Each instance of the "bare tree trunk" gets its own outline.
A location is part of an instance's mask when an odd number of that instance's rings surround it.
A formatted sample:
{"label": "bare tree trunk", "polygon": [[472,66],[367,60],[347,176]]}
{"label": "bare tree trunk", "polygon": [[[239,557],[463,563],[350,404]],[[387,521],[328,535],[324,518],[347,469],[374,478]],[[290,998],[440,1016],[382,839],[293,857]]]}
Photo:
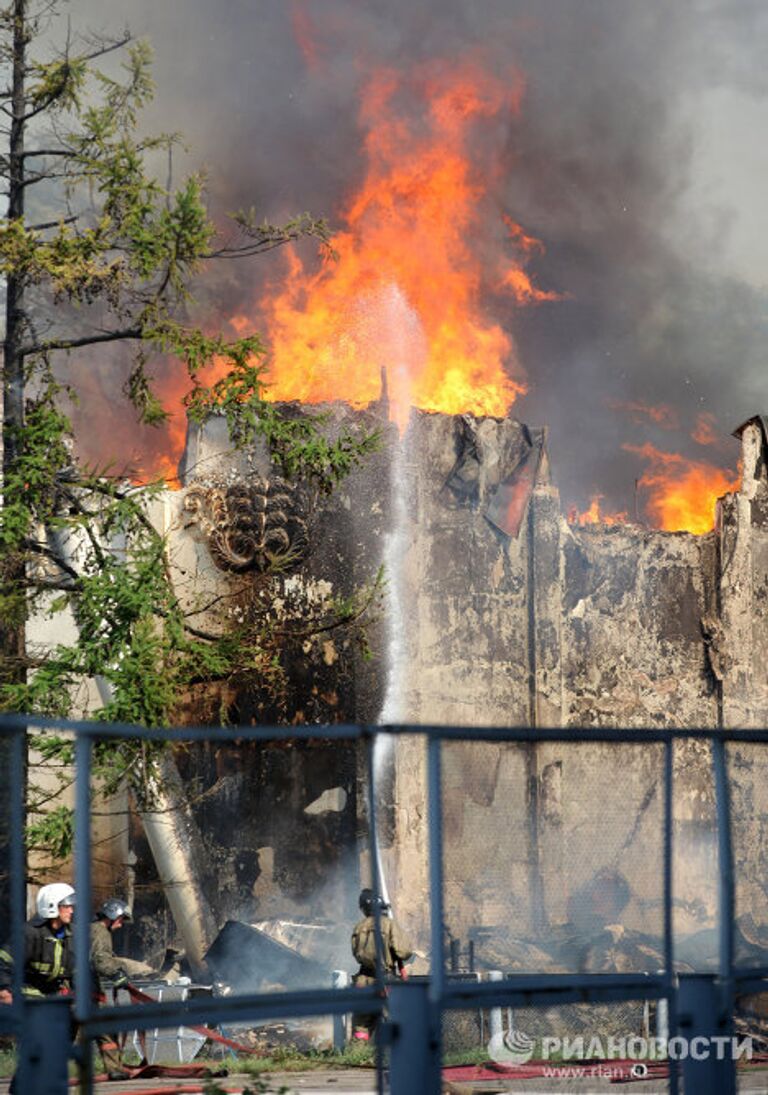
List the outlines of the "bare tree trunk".
{"label": "bare tree trunk", "polygon": [[[6,301],[6,325],[4,351],[4,468],[6,472],[14,463],[17,453],[17,437],[24,424],[24,384],[22,346],[24,319],[24,281],[13,272],[7,278]],[[25,114],[25,77],[27,36],[26,15],[27,0],[14,0],[13,17],[13,49],[11,113],[8,171],[9,195],[7,216],[9,221],[22,219],[25,211],[24,160]]]}
{"label": "bare tree trunk", "polygon": [[[24,422],[24,364],[21,350],[24,325],[24,281],[12,272],[6,278],[6,301],[5,334],[3,343],[2,430],[2,461],[0,465],[0,504],[6,504],[11,473],[18,455],[18,442]],[[25,193],[24,184],[25,81],[27,33],[26,16],[27,0],[13,0],[13,31],[8,172],[8,220],[23,219]],[[0,617],[0,680],[22,684],[26,678],[25,622],[15,614],[2,613]],[[0,591],[13,594],[24,590],[26,579],[26,569],[21,552],[4,561],[0,567]],[[7,818],[9,796],[13,790],[8,784],[10,738],[3,740],[0,750],[0,807]],[[10,865],[7,840],[0,854],[0,875],[5,908],[9,909],[7,883]],[[3,933],[10,925],[2,922]]]}
{"label": "bare tree trunk", "polygon": [[[24,365],[22,351],[24,328],[24,280],[12,272],[6,281],[6,325],[3,352],[3,481],[4,502],[8,501],[6,491],[18,454],[18,443],[24,423]],[[27,35],[26,14],[27,0],[13,0],[13,49],[8,177],[8,220],[23,219],[25,199],[24,175],[25,99],[25,79]],[[24,680],[25,636],[23,622],[7,619],[0,622],[0,654],[6,662],[5,673],[14,681]],[[5,564],[2,580],[7,589],[22,588],[25,580],[24,563],[20,553],[18,560],[12,559]]]}

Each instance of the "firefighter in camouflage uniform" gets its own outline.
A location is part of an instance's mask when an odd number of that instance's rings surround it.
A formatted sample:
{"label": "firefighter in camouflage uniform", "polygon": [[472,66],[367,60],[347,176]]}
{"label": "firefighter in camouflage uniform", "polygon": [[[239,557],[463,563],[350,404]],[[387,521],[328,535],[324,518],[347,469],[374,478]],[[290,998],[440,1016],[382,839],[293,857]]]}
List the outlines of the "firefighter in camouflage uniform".
{"label": "firefighter in camouflage uniform", "polygon": [[[105,901],[99,910],[91,926],[90,960],[95,982],[95,988],[99,1002],[106,1002],[103,979],[111,981],[112,987],[116,989],[127,985],[129,976],[145,976],[152,973],[152,968],[143,962],[114,955],[113,934],[132,918],[129,906],[121,899],[112,897]],[[129,1074],[124,1071],[119,1043],[116,1036],[102,1035],[97,1038],[100,1052],[110,1080],[129,1079]]]}
{"label": "firefighter in camouflage uniform", "polygon": [[[377,899],[371,889],[367,888],[360,892],[359,905],[363,917],[354,927],[351,939],[352,952],[360,968],[352,979],[354,986],[365,987],[375,983],[376,963],[376,949],[374,903]],[[412,947],[398,925],[388,912],[388,907],[379,899],[380,914],[381,958],[385,979],[404,975],[403,966],[412,956]],[[353,1038],[357,1040],[368,1040],[375,1031],[378,1018],[377,1014],[354,1014],[353,1019]]]}

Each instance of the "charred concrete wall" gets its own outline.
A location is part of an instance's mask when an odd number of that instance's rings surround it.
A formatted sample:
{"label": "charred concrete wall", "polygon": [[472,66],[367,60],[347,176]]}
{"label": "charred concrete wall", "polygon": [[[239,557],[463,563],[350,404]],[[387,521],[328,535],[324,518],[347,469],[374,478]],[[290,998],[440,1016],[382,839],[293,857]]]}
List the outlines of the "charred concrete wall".
{"label": "charred concrete wall", "polygon": [[[282,479],[263,447],[233,450],[223,419],[212,419],[202,431],[191,428],[182,473],[184,489],[161,498],[153,521],[168,534],[176,585],[196,628],[216,635],[254,619],[267,620],[277,631],[284,675],[276,688],[261,687],[270,667],[256,666],[228,683],[226,697],[234,722],[245,724],[316,724],[375,721],[386,681],[381,672],[383,649],[375,597],[365,647],[356,628],[335,626],[338,604],[373,586],[381,563],[380,543],[388,524],[388,460],[386,446],[346,479],[329,504],[306,484],[297,486]],[[311,917],[337,922],[340,909],[355,917],[358,882],[360,758],[355,744],[329,743],[319,734],[316,742],[221,746],[179,752],[177,759],[204,845],[206,868],[201,882],[218,920]],[[137,818],[131,832],[136,862],[136,885],[144,910],[144,946],[152,951],[171,939],[149,938],[169,928],[162,917],[163,895]],[[184,720],[196,724],[217,721],[222,697],[218,686],[197,688],[190,696]],[[385,418],[337,406],[329,410],[328,430],[391,430]],[[276,574],[268,573],[267,556],[282,555],[286,563]],[[345,950],[349,942],[341,925]]]}
{"label": "charred concrete wall", "polygon": [[[744,481],[741,492],[722,501],[715,531],[707,536],[656,532],[635,526],[572,528],[566,522],[549,475],[543,434],[514,421],[414,413],[402,440],[376,413],[330,408],[332,429],[351,423],[385,428],[386,446],[326,500],[283,484],[261,448],[232,454],[220,419],[190,436],[183,474],[184,490],[164,503],[178,570],[208,626],[226,627],[228,615],[269,607],[278,620],[287,605],[321,605],[371,581],[385,557],[387,537],[400,522],[397,594],[369,631],[370,660],[344,630],[284,639],[289,682],[281,710],[245,678],[234,695],[242,721],[377,722],[385,695],[396,694],[400,722],[500,726],[708,727],[764,724],[768,715],[768,496],[765,430],[759,419],[744,426]],[[449,931],[458,939],[476,938],[480,960],[514,960],[498,941],[511,936],[542,937],[567,920],[585,877],[610,869],[632,877],[626,924],[653,933],[660,928],[661,753],[658,749],[539,745],[525,748],[491,743],[445,749],[446,907]],[[211,885],[226,893],[227,915],[266,916],[345,910],[354,919],[354,891],[365,868],[365,822],[356,751],[321,744],[272,756],[268,750],[238,751],[234,759],[200,753],[185,760],[187,778],[202,788],[198,815],[206,831],[212,867]],[[391,757],[385,866],[401,917],[418,940],[425,937],[426,822],[423,742],[400,737]],[[691,744],[675,754],[678,927],[687,933],[710,923],[714,908],[712,791],[707,749]],[[296,565],[277,582],[266,582],[260,570],[252,515],[264,512],[270,498],[279,500],[280,527],[296,550]],[[754,817],[740,834],[740,863],[756,865],[762,827],[768,820],[758,757],[738,767],[735,797]],[[394,661],[387,642],[394,614],[404,651]],[[743,892],[743,907],[755,909],[755,889]]]}
{"label": "charred concrete wall", "polygon": [[[522,452],[509,438],[522,439],[525,428],[518,423],[462,420],[415,414],[407,438],[409,476],[404,484],[411,518],[404,572],[409,619],[408,650],[402,682],[404,721],[527,726],[703,727],[765,725],[766,716],[766,552],[764,436],[754,423],[744,427],[745,484],[740,493],[722,501],[715,531],[707,536],[657,532],[635,526],[572,528],[565,522],[543,458],[527,488],[527,503],[517,521],[498,522],[499,512],[509,516],[520,493]],[[485,745],[453,745],[445,751],[445,865],[449,929],[460,939],[473,932],[486,940],[511,931],[537,938],[568,918],[572,897],[590,874],[619,869],[632,876],[632,898],[625,917],[636,930],[660,931],[661,753],[655,749],[574,748],[544,744],[530,749]],[[676,751],[677,929],[690,933],[712,922],[715,906],[713,801],[710,758],[707,747],[694,742]],[[388,864],[402,912],[417,935],[423,926],[426,870],[423,747],[417,740],[402,740],[395,759],[397,836]],[[768,807],[755,772],[746,776],[755,821],[743,831],[744,863],[756,856]]]}

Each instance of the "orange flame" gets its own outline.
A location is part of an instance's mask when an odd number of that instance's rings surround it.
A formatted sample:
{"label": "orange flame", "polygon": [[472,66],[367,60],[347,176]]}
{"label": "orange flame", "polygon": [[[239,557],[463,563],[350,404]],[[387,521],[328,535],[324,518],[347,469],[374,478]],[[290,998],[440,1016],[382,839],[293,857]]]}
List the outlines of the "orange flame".
{"label": "orange flame", "polygon": [[695,426],[692,432],[692,437],[698,444],[705,445],[717,445],[721,443],[722,438],[718,431],[716,416],[710,412],[701,412],[697,417]]}
{"label": "orange flame", "polygon": [[665,429],[676,429],[679,425],[679,418],[676,410],[667,404],[653,405],[640,401],[623,401],[615,399],[607,399],[607,405],[613,409],[630,414],[636,422],[648,417],[654,424]]}
{"label": "orange flame", "polygon": [[714,526],[715,503],[722,494],[739,489],[738,477],[724,469],[703,461],[692,461],[678,454],[661,451],[651,444],[647,443],[641,446],[623,445],[624,450],[635,453],[648,462],[649,466],[638,481],[639,485],[648,489],[651,493],[646,505],[650,517],[660,528],[670,531],[687,531],[700,534],[710,531]]}
{"label": "orange flame", "polygon": [[191,386],[182,363],[163,360],[152,385],[171,417],[158,428],[138,422],[135,412],[115,399],[116,380],[120,377],[121,368],[128,365],[127,355],[118,355],[104,363],[100,346],[81,349],[75,364],[79,399],[66,407],[72,426],[78,464],[87,471],[141,484],[165,478],[172,489],[178,489],[177,466],[184,448],[186,433],[186,414],[181,400]]}
{"label": "orange flame", "polygon": [[[310,272],[295,250],[289,255],[285,285],[265,294],[260,303],[270,349],[269,398],[311,403],[342,399],[359,408],[380,397],[382,371],[386,371],[392,417],[403,427],[411,406],[432,411],[502,416],[526,388],[511,336],[482,312],[481,299],[484,272],[489,269],[492,286],[509,291],[520,305],[557,298],[536,288],[523,267],[540,244],[508,220],[515,260],[502,256],[497,238],[493,255],[477,243],[488,226],[489,215],[482,205],[493,164],[483,163],[478,132],[495,117],[518,109],[522,86],[518,77],[507,86],[468,63],[462,67],[432,66],[411,80],[391,70],[377,72],[364,94],[361,111],[368,168],[360,188],[341,212],[342,229],[332,241],[338,259]],[[425,107],[415,118],[399,109],[404,91],[411,102],[413,91],[420,92]]]}
{"label": "orange flame", "polygon": [[582,526],[600,524],[609,526],[628,523],[628,515],[625,511],[610,513],[604,512],[601,505],[603,494],[594,494],[591,498],[590,504],[586,511],[579,512],[577,506],[572,506],[568,513],[568,522],[573,525]]}
{"label": "orange flame", "polygon": [[294,38],[301,52],[306,66],[310,69],[317,67],[321,50],[315,26],[307,9],[294,3],[290,9],[290,17]]}

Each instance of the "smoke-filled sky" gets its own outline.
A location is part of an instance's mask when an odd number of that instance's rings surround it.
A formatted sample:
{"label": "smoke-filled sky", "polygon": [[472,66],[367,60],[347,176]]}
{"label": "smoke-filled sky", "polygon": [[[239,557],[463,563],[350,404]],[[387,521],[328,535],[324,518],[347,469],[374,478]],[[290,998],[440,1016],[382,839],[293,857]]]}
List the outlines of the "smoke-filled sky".
{"label": "smoke-filled sky", "polygon": [[[763,52],[768,36],[768,6],[761,0],[375,0],[130,0],[71,0],[72,24],[117,31],[128,19],[133,34],[150,37],[155,49],[157,94],[147,125],[183,131],[190,146],[189,162],[207,167],[214,210],[253,206],[272,221],[305,209],[333,220],[365,169],[358,109],[361,90],[373,70],[386,65],[408,74],[438,59],[449,67],[470,54],[501,80],[524,79],[520,112],[494,119],[496,159],[485,216],[510,216],[545,245],[528,268],[540,288],[561,293],[564,299],[522,308],[498,297],[488,302],[495,319],[512,333],[530,391],[516,403],[515,414],[532,425],[548,424],[554,474],[566,502],[584,507],[594,491],[605,494],[605,509],[632,510],[634,483],[645,465],[621,444],[645,444],[735,469],[738,445],[727,436],[745,418],[768,409],[765,362],[768,327],[768,205],[764,197],[768,166],[768,73]],[[257,298],[256,281],[280,276],[283,259],[277,254],[229,272],[215,291],[225,310]],[[708,413],[708,445],[691,438],[702,412]],[[672,407],[654,417],[642,407]]]}

